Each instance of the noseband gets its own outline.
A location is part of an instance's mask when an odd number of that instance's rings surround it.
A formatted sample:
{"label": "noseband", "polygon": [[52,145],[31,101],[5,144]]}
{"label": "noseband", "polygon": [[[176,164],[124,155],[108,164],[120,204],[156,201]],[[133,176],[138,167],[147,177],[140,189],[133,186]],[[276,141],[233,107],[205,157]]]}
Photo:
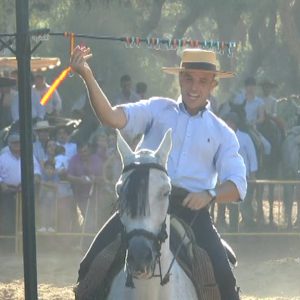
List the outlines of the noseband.
{"label": "noseband", "polygon": [[[152,277],[157,277],[158,275],[161,279],[161,286],[168,282],[166,281],[165,283],[162,277],[161,268],[160,258],[161,254],[161,246],[165,241],[168,237],[166,226],[166,218],[161,226],[160,232],[156,235],[149,231],[142,229],[135,229],[129,232],[123,231],[123,237],[122,239],[125,244],[125,249],[128,249],[128,245],[130,240],[134,237],[142,236],[142,237],[153,242],[156,252],[156,256],[155,260],[159,265],[159,275],[152,274]],[[152,169],[157,169],[163,172],[168,175],[167,171],[164,167],[157,163],[139,163],[135,162],[128,165],[124,168],[122,174],[131,170],[139,170],[143,169],[147,170]],[[134,288],[133,277],[132,279],[132,274],[128,272],[128,267],[127,269],[126,287]]]}

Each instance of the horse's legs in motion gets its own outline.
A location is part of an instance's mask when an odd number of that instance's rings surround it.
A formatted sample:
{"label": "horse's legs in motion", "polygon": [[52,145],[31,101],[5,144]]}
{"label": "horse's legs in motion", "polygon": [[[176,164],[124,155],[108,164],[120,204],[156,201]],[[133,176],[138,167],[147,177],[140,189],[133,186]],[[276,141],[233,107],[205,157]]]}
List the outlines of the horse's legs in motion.
{"label": "horse's legs in motion", "polygon": [[252,204],[254,192],[254,188],[255,188],[254,184],[250,183],[249,182],[246,196],[243,202],[240,203],[240,209],[242,217],[242,221],[246,227],[249,226],[251,226],[250,227],[254,225],[254,213]]}
{"label": "horse's legs in motion", "polygon": [[293,205],[294,189],[294,185],[285,185],[284,188],[284,200],[283,198],[284,204],[284,213],[285,221],[287,224],[287,228],[290,229],[292,228],[292,209]]}
{"label": "horse's legs in motion", "polygon": [[274,194],[275,186],[273,184],[269,184],[268,187],[269,209],[269,222],[270,226],[274,226],[275,223],[274,222],[273,205],[274,203]]}
{"label": "horse's legs in motion", "polygon": [[294,224],[294,225],[296,228],[300,228],[300,200],[298,197],[297,200],[297,215],[296,220]]}
{"label": "horse's legs in motion", "polygon": [[217,207],[217,214],[216,225],[219,230],[223,231],[226,227],[226,216],[225,218],[226,205],[224,204],[218,204]]}
{"label": "horse's legs in motion", "polygon": [[229,231],[232,232],[238,232],[239,216],[239,208],[237,204],[231,203],[233,204],[228,204],[227,206],[229,210]]}
{"label": "horse's legs in motion", "polygon": [[256,187],[256,196],[257,206],[256,219],[257,223],[262,225],[265,224],[265,220],[264,216],[263,205],[264,187],[264,185],[262,184],[258,184]]}
{"label": "horse's legs in motion", "polygon": [[300,187],[298,184],[295,188],[295,192],[297,207],[296,219],[294,223],[294,227],[299,228],[300,228]]}

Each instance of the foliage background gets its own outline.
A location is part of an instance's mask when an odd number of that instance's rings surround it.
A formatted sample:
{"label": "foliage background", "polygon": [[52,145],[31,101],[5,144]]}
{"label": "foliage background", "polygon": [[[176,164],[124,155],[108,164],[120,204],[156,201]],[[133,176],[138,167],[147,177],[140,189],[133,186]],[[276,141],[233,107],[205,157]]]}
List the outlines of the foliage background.
{"label": "foliage background", "polygon": [[[239,46],[233,57],[219,55],[221,68],[236,71],[236,78],[222,81],[216,94],[221,103],[241,88],[244,80],[248,76],[255,76],[259,81],[266,77],[278,83],[276,93],[278,97],[299,93],[300,35],[300,1],[295,0],[191,0],[52,0],[30,0],[30,29],[50,27],[51,32],[62,32],[66,31],[101,36],[126,36],[182,38],[225,40],[233,40],[238,42]],[[176,51],[159,51],[144,47],[128,49],[120,42],[78,39],[78,43],[82,42],[90,46],[94,55],[90,62],[97,77],[102,80],[104,89],[111,99],[119,90],[119,79],[124,74],[130,74],[134,82],[145,81],[149,88],[148,95],[163,95],[173,97],[178,96],[177,78],[161,73],[161,66],[171,66],[180,62]],[[50,83],[68,63],[68,41],[62,37],[50,37],[49,41],[44,42],[33,55],[40,56],[59,56],[63,62],[60,68],[49,72],[47,76]],[[15,32],[15,0],[0,0],[0,32]],[[67,113],[71,104],[84,90],[79,78],[75,77],[66,81],[59,90],[64,99],[64,108]],[[6,49],[0,55],[13,55]]]}

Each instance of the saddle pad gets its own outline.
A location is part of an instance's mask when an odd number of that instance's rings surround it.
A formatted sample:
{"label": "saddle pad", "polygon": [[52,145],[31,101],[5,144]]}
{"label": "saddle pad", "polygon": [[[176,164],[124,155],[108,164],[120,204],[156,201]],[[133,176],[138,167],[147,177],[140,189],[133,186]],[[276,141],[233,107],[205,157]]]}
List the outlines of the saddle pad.
{"label": "saddle pad", "polygon": [[194,235],[190,227],[183,221],[177,217],[172,216],[171,219],[170,235],[171,237],[170,242],[171,250],[175,256],[175,254],[182,240],[183,244],[176,259],[179,264],[193,283],[195,287],[199,300],[220,300],[220,293],[216,282],[212,265],[209,257],[206,251],[198,246],[197,246]]}
{"label": "saddle pad", "polygon": [[[91,265],[88,272],[84,278],[74,287],[75,300],[92,300],[105,299],[110,287],[113,271],[113,265],[115,265],[117,260],[118,267],[119,271],[122,267],[122,261],[120,264],[119,262],[123,256],[122,256],[120,252],[121,248],[121,234],[118,234],[115,240],[106,247],[96,256]],[[103,287],[107,287],[107,290],[103,288]]]}
{"label": "saddle pad", "polygon": [[[209,257],[206,251],[197,246],[195,240],[194,235],[190,227],[183,221],[176,217],[172,216],[170,230],[170,243],[171,251],[175,254],[182,240],[183,244],[176,259],[179,264],[193,283],[195,287],[199,300],[220,300],[220,294],[215,279],[212,265]],[[114,277],[121,269],[124,263],[125,251],[122,247],[121,240],[121,234],[118,234],[116,239],[101,251],[95,258],[88,272],[82,281],[80,281],[74,289],[75,295],[75,300],[105,300]]]}

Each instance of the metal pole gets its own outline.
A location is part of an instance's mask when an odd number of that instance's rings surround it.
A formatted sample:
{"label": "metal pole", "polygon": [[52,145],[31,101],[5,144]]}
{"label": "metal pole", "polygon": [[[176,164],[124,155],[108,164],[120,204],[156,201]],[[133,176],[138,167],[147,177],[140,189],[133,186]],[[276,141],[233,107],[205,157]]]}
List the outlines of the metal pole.
{"label": "metal pole", "polygon": [[20,127],[21,149],[21,166],[22,188],[22,210],[23,232],[23,255],[25,295],[25,300],[37,300],[37,278],[36,255],[35,219],[34,192],[34,186],[32,138],[32,121],[31,88],[30,65],[31,54],[29,31],[29,9],[28,0],[16,0],[16,23],[17,27],[16,46],[16,51],[18,63],[18,80],[19,102]]}

